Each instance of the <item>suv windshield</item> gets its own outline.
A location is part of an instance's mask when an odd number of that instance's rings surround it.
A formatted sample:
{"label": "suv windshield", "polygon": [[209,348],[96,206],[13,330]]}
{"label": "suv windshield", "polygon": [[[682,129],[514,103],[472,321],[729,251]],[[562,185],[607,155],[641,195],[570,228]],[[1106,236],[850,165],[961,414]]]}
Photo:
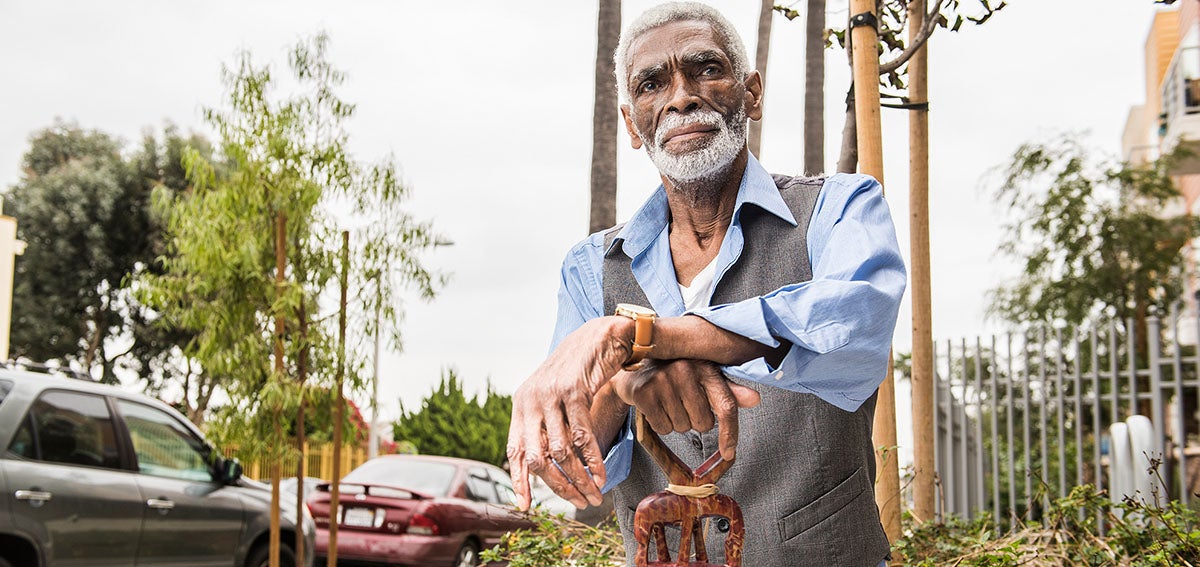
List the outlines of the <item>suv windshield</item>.
{"label": "suv windshield", "polygon": [[388,486],[407,489],[434,496],[446,496],[456,472],[456,467],[452,464],[414,459],[392,458],[381,458],[368,461],[345,476],[343,482],[350,483]]}

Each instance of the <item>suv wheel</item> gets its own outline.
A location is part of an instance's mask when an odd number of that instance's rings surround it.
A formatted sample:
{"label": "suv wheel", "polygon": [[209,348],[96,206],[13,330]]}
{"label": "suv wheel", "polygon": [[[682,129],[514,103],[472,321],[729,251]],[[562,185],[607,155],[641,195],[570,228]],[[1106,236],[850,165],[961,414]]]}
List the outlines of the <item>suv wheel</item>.
{"label": "suv wheel", "polygon": [[[246,563],[246,567],[269,567],[270,551],[269,545],[264,543],[255,547],[248,556]],[[294,551],[287,545],[281,543],[280,550],[280,566],[294,566],[295,562]]]}

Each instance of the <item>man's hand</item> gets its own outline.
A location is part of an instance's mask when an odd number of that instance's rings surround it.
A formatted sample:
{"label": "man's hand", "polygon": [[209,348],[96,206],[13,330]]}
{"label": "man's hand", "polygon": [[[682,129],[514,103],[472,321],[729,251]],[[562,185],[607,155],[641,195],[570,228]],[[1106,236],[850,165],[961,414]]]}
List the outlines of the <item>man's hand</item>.
{"label": "man's hand", "polygon": [[566,337],[548,358],[523,384],[513,396],[513,412],[507,449],[507,453],[519,509],[528,509],[531,501],[528,473],[538,474],[553,491],[580,508],[602,503],[600,489],[605,481],[603,457],[596,439],[590,413],[594,395],[619,370],[630,354],[629,337],[632,333],[632,321],[623,317],[601,317],[588,322]]}
{"label": "man's hand", "polygon": [[712,362],[693,360],[674,360],[654,364],[641,370],[620,374],[612,383],[614,392],[626,403],[636,407],[643,414],[654,431],[661,435],[692,430],[703,432],[712,429],[714,422],[720,425],[719,448],[723,458],[732,459],[735,455],[738,433],[737,408],[755,407],[761,399],[757,391],[734,383],[725,378],[719,367]]}

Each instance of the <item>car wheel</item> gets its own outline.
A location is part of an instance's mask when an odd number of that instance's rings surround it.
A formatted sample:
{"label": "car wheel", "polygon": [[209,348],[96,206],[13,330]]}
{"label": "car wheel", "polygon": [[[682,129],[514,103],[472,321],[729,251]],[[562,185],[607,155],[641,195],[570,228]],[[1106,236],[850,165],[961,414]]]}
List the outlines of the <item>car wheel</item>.
{"label": "car wheel", "polygon": [[455,562],[453,564],[454,567],[476,567],[479,563],[478,545],[468,539],[459,550],[456,556]]}
{"label": "car wheel", "polygon": [[[260,544],[251,551],[245,563],[246,567],[269,567],[269,553],[270,549],[268,544]],[[281,544],[280,549],[280,566],[293,567],[295,564],[295,558],[293,550],[287,544]]]}

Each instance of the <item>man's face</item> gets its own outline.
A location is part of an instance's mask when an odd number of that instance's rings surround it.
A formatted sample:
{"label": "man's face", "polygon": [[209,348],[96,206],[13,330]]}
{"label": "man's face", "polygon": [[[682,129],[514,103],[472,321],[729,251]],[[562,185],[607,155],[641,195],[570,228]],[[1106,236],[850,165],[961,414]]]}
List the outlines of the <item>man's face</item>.
{"label": "man's face", "polygon": [[635,149],[645,144],[650,156],[662,174],[672,180],[684,182],[712,178],[726,170],[745,147],[747,118],[760,118],[761,88],[757,73],[753,71],[744,82],[735,76],[731,61],[709,25],[701,22],[675,22],[647,31],[631,44],[628,71],[630,104],[621,108]]}

